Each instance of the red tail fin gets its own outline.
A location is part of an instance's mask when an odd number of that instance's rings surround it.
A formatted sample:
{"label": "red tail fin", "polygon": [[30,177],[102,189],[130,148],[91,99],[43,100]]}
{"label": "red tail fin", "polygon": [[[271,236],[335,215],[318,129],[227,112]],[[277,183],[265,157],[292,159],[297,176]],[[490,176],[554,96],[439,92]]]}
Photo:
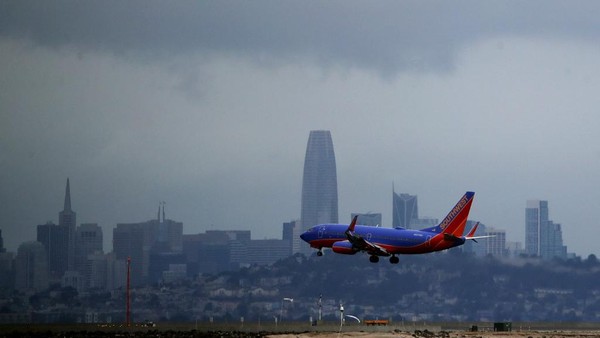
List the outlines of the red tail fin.
{"label": "red tail fin", "polygon": [[465,227],[470,209],[475,193],[468,191],[458,202],[439,225],[433,228],[423,229],[425,231],[429,231],[448,234],[456,237],[460,237],[464,234]]}

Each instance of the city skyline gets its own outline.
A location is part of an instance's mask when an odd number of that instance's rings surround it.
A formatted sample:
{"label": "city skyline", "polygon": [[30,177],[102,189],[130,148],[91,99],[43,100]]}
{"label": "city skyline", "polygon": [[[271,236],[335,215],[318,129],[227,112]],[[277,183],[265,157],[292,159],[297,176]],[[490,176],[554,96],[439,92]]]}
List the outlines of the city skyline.
{"label": "city skyline", "polygon": [[337,1],[312,4],[262,1],[166,3],[134,0],[114,6],[93,0],[75,6],[59,0],[43,5],[27,0],[0,4],[0,161],[2,168],[0,199],[4,211],[1,226],[5,247],[13,253],[21,241],[35,238],[36,225],[57,220],[56,211],[62,209],[65,178],[70,177],[72,204],[78,223],[96,223],[103,228],[105,243],[110,243],[114,224],[136,222],[154,216],[157,203],[166,200],[166,211],[184,224],[184,233],[197,233],[212,229],[250,229],[257,239],[279,233],[281,223],[300,218],[302,173],[307,133],[311,130],[330,130],[335,142],[340,222],[348,222],[351,212],[381,212],[383,225],[392,225],[390,194],[394,183],[397,190],[419,196],[419,217],[438,218],[447,213],[448,202],[468,190],[477,192],[471,216],[493,228],[506,229],[507,241],[524,241],[524,200],[541,199],[551,202],[553,219],[560,220],[564,244],[582,257],[597,250],[594,237],[600,217],[600,143],[597,87],[600,83],[600,29],[599,2],[583,2],[567,7],[563,1],[531,2],[379,2]]}
{"label": "city skyline", "polygon": [[[59,212],[59,226],[50,221],[45,224],[37,225],[37,241],[45,245],[48,262],[48,271],[55,277],[63,274],[72,260],[74,266],[68,270],[81,270],[85,263],[87,255],[105,252],[102,229],[95,223],[81,223],[78,227],[75,221],[76,212],[71,209],[70,184],[67,178],[64,202],[64,209]],[[528,200],[525,209],[525,238],[521,241],[506,242],[506,230],[493,228],[480,224],[479,230],[476,234],[492,235],[497,238],[487,240],[477,252],[482,250],[499,257],[518,256],[522,254],[539,257],[546,260],[555,258],[566,259],[571,257],[572,253],[563,243],[561,226],[549,219],[548,201],[538,200]],[[122,260],[131,255],[128,251],[135,241],[134,247],[152,247],[151,243],[135,242],[142,239],[166,243],[159,246],[175,252],[181,252],[181,235],[197,236],[203,233],[183,233],[183,223],[166,218],[165,209],[166,202],[160,201],[156,218],[136,223],[118,223],[112,228],[113,236],[112,245],[107,248],[108,253],[113,253]],[[408,229],[418,229],[437,225],[439,220],[431,218],[423,219],[416,218],[418,196],[393,191],[392,200],[393,208],[397,218],[410,218],[413,226]],[[303,232],[304,226],[298,221],[282,222],[281,236],[272,237],[263,241],[287,241],[287,245],[278,244],[280,252],[284,246],[292,253],[301,252],[308,256],[313,253],[310,247],[298,240],[294,240],[294,232]],[[311,158],[308,163],[326,155],[317,153],[329,148],[325,153],[333,154],[330,134],[325,131],[318,131],[310,136],[316,136],[312,145],[326,146],[309,156],[312,151],[307,146],[307,158]],[[360,224],[374,226],[382,226],[381,213],[353,213],[349,217],[364,217],[365,222]],[[246,232],[250,241],[251,229],[213,229],[206,231],[229,233]],[[0,228],[0,253],[4,251],[2,233]],[[469,218],[469,228],[480,222]],[[311,168],[321,172],[330,165]],[[76,245],[72,244],[71,237],[81,246],[78,253]],[[24,244],[33,241],[27,240],[19,244],[19,248]],[[320,223],[336,223],[326,219]],[[467,250],[473,251],[470,241]],[[59,251],[51,254],[50,248]],[[139,262],[147,259],[136,258]],[[331,210],[326,210],[325,214],[330,214]],[[127,236],[114,236],[122,233]],[[146,276],[147,272],[137,274]],[[323,158],[328,162],[332,158]],[[253,237],[252,241],[261,241]],[[73,259],[68,257],[77,254]],[[58,247],[51,243],[59,243]],[[325,197],[332,197],[325,193]]]}

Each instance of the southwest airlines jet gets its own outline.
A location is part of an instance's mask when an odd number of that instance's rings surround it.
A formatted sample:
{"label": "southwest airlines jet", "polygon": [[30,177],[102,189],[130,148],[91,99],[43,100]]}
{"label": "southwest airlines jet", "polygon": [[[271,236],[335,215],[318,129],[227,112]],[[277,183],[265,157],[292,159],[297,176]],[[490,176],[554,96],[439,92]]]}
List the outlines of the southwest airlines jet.
{"label": "southwest airlines jet", "polygon": [[352,255],[358,252],[365,252],[369,254],[371,262],[377,263],[380,256],[390,257],[390,262],[396,265],[399,261],[398,254],[421,254],[444,250],[464,244],[466,240],[470,239],[474,241],[479,238],[484,238],[492,236],[473,236],[477,228],[478,223],[471,229],[467,235],[463,236],[469,212],[474,196],[474,192],[466,192],[440,224],[434,227],[418,230],[413,230],[402,228],[385,228],[360,225],[356,224],[358,216],[355,216],[349,225],[339,224],[322,224],[314,226],[299,236],[312,247],[318,249],[317,256],[323,256],[322,248],[331,248],[335,253]]}

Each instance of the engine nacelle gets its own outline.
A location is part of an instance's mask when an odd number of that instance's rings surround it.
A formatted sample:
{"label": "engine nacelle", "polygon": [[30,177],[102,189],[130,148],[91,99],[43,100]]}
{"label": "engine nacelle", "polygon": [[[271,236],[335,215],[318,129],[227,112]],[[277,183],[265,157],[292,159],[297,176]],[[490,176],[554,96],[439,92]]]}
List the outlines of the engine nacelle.
{"label": "engine nacelle", "polygon": [[332,251],[339,254],[343,254],[352,255],[358,252],[348,240],[344,240],[346,241],[341,241],[335,242],[332,246]]}

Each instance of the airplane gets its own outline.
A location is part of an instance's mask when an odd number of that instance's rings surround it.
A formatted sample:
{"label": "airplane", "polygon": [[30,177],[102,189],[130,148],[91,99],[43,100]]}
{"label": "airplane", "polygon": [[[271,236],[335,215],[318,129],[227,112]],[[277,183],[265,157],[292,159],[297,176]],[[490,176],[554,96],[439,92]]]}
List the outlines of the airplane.
{"label": "airplane", "polygon": [[399,261],[398,254],[421,254],[444,250],[462,245],[468,240],[478,241],[477,239],[486,238],[494,236],[474,236],[479,223],[476,223],[466,236],[463,236],[469,212],[475,193],[468,190],[438,226],[418,230],[412,230],[399,227],[395,228],[386,228],[360,225],[356,225],[358,216],[355,216],[349,225],[341,224],[322,224],[313,226],[299,236],[312,247],[318,249],[317,256],[323,256],[322,248],[331,248],[334,253],[353,255],[359,252],[365,252],[370,255],[369,260],[373,263],[377,263],[380,256],[389,257],[389,262],[396,265]]}

